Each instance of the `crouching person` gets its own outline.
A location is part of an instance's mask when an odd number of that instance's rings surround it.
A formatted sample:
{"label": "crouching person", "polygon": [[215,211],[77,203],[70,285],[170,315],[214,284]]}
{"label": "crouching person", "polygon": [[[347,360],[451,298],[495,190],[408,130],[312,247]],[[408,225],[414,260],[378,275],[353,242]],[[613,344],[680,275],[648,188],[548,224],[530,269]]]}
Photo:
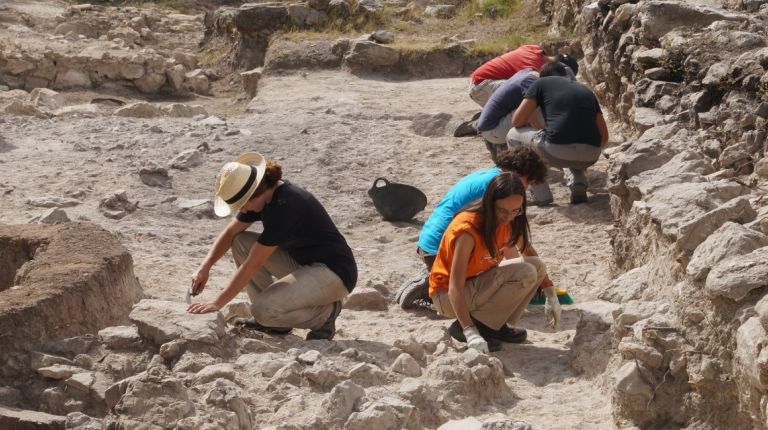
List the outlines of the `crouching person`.
{"label": "crouching person", "polygon": [[429,280],[429,293],[439,314],[456,319],[449,328],[450,336],[482,352],[501,350],[501,342],[521,342],[526,332],[513,328],[521,318],[530,300],[547,276],[545,267],[530,243],[530,235],[525,209],[525,188],[519,177],[509,172],[504,172],[493,178],[486,189],[481,200],[469,206],[455,216],[442,238]]}
{"label": "crouching person", "polygon": [[[217,238],[207,256],[192,277],[192,293],[197,294],[202,291],[208,279],[211,267],[231,248],[237,268],[227,287],[211,302],[195,303],[188,306],[188,313],[203,313],[217,311],[229,302],[246,286],[251,303],[252,320],[239,321],[235,323],[251,329],[279,334],[289,333],[292,328],[310,328],[307,339],[332,339],[335,334],[335,321],[341,310],[341,301],[355,286],[357,279],[357,267],[351,250],[324,208],[313,195],[299,187],[283,180],[281,167],[272,160],[267,161],[258,153],[252,152],[241,155],[234,161],[224,165],[217,179],[214,209],[218,216],[236,215]],[[262,234],[246,231],[250,225],[258,220],[264,225]]]}

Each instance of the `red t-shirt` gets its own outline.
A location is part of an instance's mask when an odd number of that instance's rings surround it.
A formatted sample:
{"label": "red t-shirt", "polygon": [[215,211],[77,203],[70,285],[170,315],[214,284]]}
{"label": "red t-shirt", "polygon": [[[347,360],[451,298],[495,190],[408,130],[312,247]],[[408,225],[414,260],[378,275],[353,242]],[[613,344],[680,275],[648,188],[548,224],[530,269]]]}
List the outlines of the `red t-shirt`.
{"label": "red t-shirt", "polygon": [[487,79],[496,80],[505,80],[509,78],[519,71],[525,68],[531,68],[537,71],[548,62],[547,58],[542,47],[538,45],[523,45],[516,49],[493,59],[487,62],[474,71],[471,76],[472,83],[477,84]]}

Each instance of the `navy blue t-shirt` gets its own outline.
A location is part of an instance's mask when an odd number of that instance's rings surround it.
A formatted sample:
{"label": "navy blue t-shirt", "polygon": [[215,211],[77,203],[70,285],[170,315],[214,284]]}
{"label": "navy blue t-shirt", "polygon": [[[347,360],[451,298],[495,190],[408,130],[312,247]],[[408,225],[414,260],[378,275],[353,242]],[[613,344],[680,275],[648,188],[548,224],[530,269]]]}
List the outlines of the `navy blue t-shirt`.
{"label": "navy blue t-shirt", "polygon": [[542,112],[546,125],[545,132],[547,141],[556,144],[564,144],[579,143],[600,146],[601,136],[597,127],[596,117],[601,111],[598,101],[591,89],[566,77],[549,76],[538,79],[528,90],[524,97],[535,99]]}
{"label": "navy blue t-shirt", "polygon": [[236,213],[236,219],[241,222],[250,223],[261,221],[264,228],[257,242],[266,246],[276,246],[285,251],[300,265],[309,265],[313,263],[323,263],[341,279],[347,290],[351,292],[357,281],[357,267],[352,251],[324,208],[314,196],[298,186],[286,182],[276,188],[271,200],[261,212]]}
{"label": "navy blue t-shirt", "polygon": [[492,130],[496,128],[502,118],[519,107],[527,91],[538,78],[529,67],[518,72],[503,83],[493,93],[484,107],[478,120],[476,126],[477,130],[481,132]]}

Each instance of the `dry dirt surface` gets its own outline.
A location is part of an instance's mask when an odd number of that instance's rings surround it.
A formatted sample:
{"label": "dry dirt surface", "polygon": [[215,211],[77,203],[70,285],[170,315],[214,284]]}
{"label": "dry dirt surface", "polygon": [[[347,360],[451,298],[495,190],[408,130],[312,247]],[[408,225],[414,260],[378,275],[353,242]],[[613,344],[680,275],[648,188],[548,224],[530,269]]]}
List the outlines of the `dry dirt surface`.
{"label": "dry dirt surface", "polygon": [[[343,311],[339,318],[337,339],[353,339],[385,346],[410,333],[444,329],[450,322],[425,311],[403,312],[392,299],[401,282],[421,268],[414,251],[420,227],[442,195],[463,175],[491,164],[481,139],[451,137],[452,124],[469,117],[477,108],[466,95],[466,78],[393,83],[380,80],[362,80],[337,71],[264,78],[259,94],[244,114],[223,119],[226,124],[213,126],[196,119],[140,119],[105,117],[43,120],[29,117],[3,116],[0,149],[0,222],[8,224],[26,223],[47,209],[29,206],[28,200],[44,196],[73,197],[81,203],[65,209],[72,220],[91,220],[116,234],[134,256],[136,274],[150,297],[182,301],[192,273],[227,220],[213,218],[207,204],[184,209],[212,196],[214,178],[221,164],[246,151],[259,151],[283,164],[285,178],[311,191],[326,207],[353,249],[360,268],[359,288],[369,286],[382,290],[390,303],[386,311]],[[507,346],[497,354],[507,368],[507,382],[516,398],[508,409],[477,409],[477,417],[501,412],[541,429],[612,428],[609,402],[597,381],[584,380],[573,372],[569,353],[580,306],[584,308],[609,281],[610,246],[607,232],[612,223],[601,162],[591,173],[590,203],[576,206],[569,205],[561,173],[552,171],[555,205],[529,209],[534,242],[546,262],[556,286],[566,286],[579,304],[565,308],[561,331],[547,330],[542,310],[532,306],[520,324],[530,331],[527,343]],[[420,187],[430,199],[427,209],[410,222],[392,223],[381,220],[366,193],[378,176]],[[186,170],[170,169],[171,188],[150,187],[141,182],[137,169],[150,160],[162,166],[181,152],[203,146],[203,164]],[[97,209],[102,198],[124,189],[129,201],[138,203],[138,208],[119,220],[108,219]],[[425,137],[413,132],[414,119],[442,112],[453,116],[441,136]],[[215,267],[202,299],[211,298],[225,286],[234,267],[228,255]]]}

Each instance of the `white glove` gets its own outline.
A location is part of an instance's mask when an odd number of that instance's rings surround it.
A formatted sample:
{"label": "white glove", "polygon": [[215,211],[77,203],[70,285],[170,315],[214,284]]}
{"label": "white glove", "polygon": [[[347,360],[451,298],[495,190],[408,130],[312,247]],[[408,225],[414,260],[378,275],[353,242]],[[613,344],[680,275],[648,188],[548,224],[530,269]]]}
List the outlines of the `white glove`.
{"label": "white glove", "polygon": [[478,332],[476,326],[469,326],[463,330],[464,335],[466,339],[468,347],[476,350],[481,353],[488,354],[489,352],[488,344],[484,339]]}
{"label": "white glove", "polygon": [[561,316],[561,306],[555,292],[555,287],[542,288],[542,291],[546,295],[545,310],[545,315],[549,326],[554,329],[558,328]]}

